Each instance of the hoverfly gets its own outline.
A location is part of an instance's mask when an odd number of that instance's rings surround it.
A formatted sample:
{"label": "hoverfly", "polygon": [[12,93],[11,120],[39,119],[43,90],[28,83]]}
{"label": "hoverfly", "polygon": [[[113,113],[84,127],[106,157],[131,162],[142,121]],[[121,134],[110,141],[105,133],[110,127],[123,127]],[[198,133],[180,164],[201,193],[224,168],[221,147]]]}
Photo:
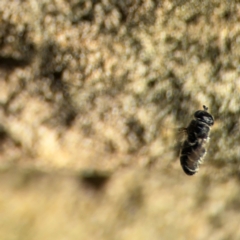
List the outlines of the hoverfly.
{"label": "hoverfly", "polygon": [[214,123],[214,119],[212,115],[206,111],[209,109],[203,105],[203,110],[199,110],[194,113],[194,120],[191,121],[187,128],[182,129],[186,132],[187,136],[184,142],[181,151],[180,158],[180,162],[184,172],[188,175],[193,175],[197,172],[199,168],[199,164],[202,164],[207,151],[206,150],[206,145],[210,138],[209,137],[210,129]]}

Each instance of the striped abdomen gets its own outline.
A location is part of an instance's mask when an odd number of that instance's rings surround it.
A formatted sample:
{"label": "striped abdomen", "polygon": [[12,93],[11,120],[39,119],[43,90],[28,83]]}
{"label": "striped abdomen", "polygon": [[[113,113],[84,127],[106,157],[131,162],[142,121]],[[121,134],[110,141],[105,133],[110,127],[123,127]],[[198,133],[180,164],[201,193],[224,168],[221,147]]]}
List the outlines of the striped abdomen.
{"label": "striped abdomen", "polygon": [[195,174],[198,170],[199,166],[203,161],[203,159],[206,153],[206,149],[205,147],[207,139],[198,139],[194,145],[190,145],[192,144],[187,140],[185,140],[182,149],[180,159],[181,165],[184,171],[187,175],[191,175]]}

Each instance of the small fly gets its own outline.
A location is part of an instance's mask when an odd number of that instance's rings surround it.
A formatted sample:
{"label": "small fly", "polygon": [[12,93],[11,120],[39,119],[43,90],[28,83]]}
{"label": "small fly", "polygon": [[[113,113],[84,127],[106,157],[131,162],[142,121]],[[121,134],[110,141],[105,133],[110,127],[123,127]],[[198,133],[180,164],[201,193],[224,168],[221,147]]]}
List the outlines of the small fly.
{"label": "small fly", "polygon": [[207,152],[206,145],[210,138],[209,136],[211,127],[214,125],[214,119],[212,115],[208,112],[208,108],[205,106],[203,106],[203,110],[199,110],[194,113],[194,119],[190,123],[187,128],[183,128],[187,135],[187,137],[184,142],[181,151],[180,158],[180,162],[184,172],[188,175],[193,175],[197,172],[199,168],[199,164],[202,164],[205,156]]}

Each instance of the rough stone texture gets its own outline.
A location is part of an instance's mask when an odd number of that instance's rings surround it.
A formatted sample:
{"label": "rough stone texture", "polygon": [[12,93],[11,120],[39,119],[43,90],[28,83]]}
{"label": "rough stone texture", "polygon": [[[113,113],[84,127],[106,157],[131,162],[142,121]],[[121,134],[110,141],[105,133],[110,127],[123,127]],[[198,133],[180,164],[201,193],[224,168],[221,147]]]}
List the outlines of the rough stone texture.
{"label": "rough stone texture", "polygon": [[[0,147],[1,151],[0,192],[0,239],[139,239],[240,239],[239,219],[240,141],[240,23],[240,1],[204,0],[181,1],[131,0],[127,1],[107,0],[57,0],[18,0],[12,1],[0,0]],[[202,108],[204,103],[215,118],[207,156],[198,174],[192,177],[185,176],[180,166],[178,158],[180,138],[177,129],[188,125],[195,111]]]}

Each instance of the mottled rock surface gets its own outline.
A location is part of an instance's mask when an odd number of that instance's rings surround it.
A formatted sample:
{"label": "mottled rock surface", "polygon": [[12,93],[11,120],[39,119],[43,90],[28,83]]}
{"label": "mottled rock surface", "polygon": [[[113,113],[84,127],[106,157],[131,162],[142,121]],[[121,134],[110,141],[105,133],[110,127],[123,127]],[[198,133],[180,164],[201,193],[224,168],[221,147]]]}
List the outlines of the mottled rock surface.
{"label": "mottled rock surface", "polygon": [[[240,239],[240,211],[240,64],[240,1],[203,0],[181,1],[132,0],[126,1],[104,0],[42,0],[17,0],[13,1],[1,0],[0,5],[0,205],[0,239],[40,239],[102,239],[106,240],[185,239]],[[177,130],[187,126],[196,110],[202,109],[205,104],[215,119],[207,156],[198,173],[191,177],[184,175],[179,162],[179,150],[182,139]]]}

